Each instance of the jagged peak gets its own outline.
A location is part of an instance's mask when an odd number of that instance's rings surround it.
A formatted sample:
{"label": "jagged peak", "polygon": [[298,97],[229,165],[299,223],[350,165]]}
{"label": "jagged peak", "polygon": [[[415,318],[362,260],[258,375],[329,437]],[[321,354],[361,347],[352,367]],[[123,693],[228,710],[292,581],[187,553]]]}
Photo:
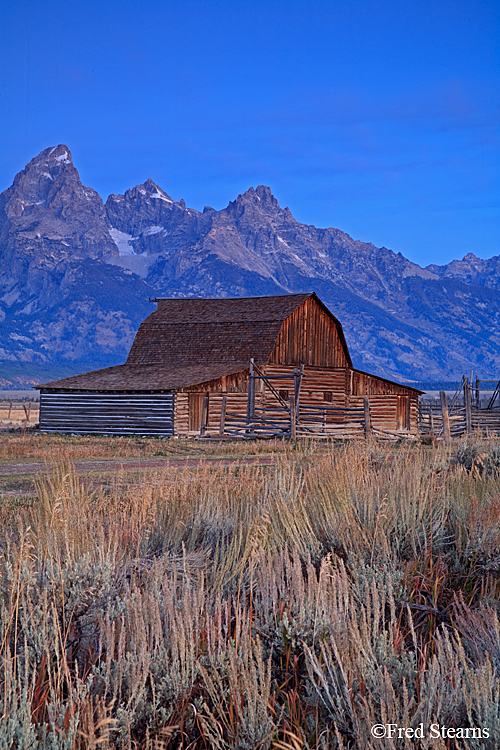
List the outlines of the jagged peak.
{"label": "jagged peak", "polygon": [[59,164],[72,165],[72,156],[68,147],[64,144],[59,144],[59,145],[45,149],[28,163],[27,168],[37,166],[43,164],[50,164],[54,165]]}
{"label": "jagged peak", "polygon": [[[157,199],[162,200],[173,205],[173,200],[161,187],[156,184],[152,178],[148,178],[145,182],[125,191],[125,199],[136,199],[140,196],[147,198],[156,200]],[[113,200],[119,200],[120,196],[113,196]]]}
{"label": "jagged peak", "polygon": [[279,204],[269,187],[262,185],[258,185],[257,188],[250,187],[248,190],[238,196],[236,200],[231,202],[229,205],[238,205],[246,203],[251,203],[255,205],[262,204],[267,207],[271,206],[280,210]]}

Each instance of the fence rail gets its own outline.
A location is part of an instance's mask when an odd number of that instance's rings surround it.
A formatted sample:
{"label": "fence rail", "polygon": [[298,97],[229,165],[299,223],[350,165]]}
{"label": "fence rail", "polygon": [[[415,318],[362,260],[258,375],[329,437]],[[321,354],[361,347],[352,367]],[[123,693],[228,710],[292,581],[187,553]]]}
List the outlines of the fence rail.
{"label": "fence rail", "polygon": [[[447,398],[444,392],[440,393],[440,401],[420,401],[418,425],[421,434],[428,435],[447,440],[477,431],[485,433],[500,433],[500,405],[498,397],[500,392],[500,381],[480,381],[476,378],[476,387],[469,382],[468,378],[464,375],[459,387],[451,399]],[[489,390],[493,394],[484,400],[484,392]],[[486,388],[485,383],[492,383],[492,388]],[[480,400],[483,393],[483,401]]]}

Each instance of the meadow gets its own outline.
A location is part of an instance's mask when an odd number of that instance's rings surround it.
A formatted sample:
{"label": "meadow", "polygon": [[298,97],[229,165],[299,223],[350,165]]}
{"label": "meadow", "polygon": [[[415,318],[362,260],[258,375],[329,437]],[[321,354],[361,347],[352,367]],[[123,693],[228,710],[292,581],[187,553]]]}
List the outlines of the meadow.
{"label": "meadow", "polygon": [[[42,747],[58,749],[109,748],[183,750],[221,749],[256,750],[423,748],[498,748],[500,735],[500,450],[496,441],[478,438],[452,445],[385,445],[370,441],[351,443],[216,443],[193,441],[64,437],[5,432],[0,447],[0,749]],[[424,737],[373,737],[372,727],[377,724],[424,730]],[[164,467],[127,467],[127,460],[163,459]],[[119,471],[81,461],[123,460]],[[462,737],[456,728],[488,729]],[[430,736],[430,725],[439,725],[439,737]],[[33,470],[33,461],[42,462],[48,470]]]}

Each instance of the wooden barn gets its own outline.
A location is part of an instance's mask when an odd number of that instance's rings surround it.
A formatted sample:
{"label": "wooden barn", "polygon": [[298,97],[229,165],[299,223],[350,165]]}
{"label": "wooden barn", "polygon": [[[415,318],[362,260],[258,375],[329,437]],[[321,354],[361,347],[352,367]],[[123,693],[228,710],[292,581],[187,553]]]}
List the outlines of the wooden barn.
{"label": "wooden barn", "polygon": [[175,436],[226,436],[317,435],[360,436],[369,434],[416,435],[420,391],[353,368],[341,324],[314,293],[280,296],[228,299],[157,299],[157,309],[140,326],[125,364],[51,382],[40,386],[40,429],[45,432],[89,434],[129,434]]}

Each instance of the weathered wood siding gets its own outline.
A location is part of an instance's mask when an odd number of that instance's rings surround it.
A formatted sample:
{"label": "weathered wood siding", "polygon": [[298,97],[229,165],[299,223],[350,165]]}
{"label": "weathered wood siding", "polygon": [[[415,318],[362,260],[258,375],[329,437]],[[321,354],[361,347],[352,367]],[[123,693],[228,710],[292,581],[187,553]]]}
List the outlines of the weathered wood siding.
{"label": "weathered wood siding", "polygon": [[[205,435],[214,436],[219,436],[223,396],[227,396],[226,406],[227,420],[227,428],[230,429],[231,423],[231,415],[237,414],[244,418],[246,414],[247,404],[247,394],[234,392],[225,394],[219,391],[207,392],[203,395],[208,395],[208,417]],[[190,396],[200,393],[178,392],[175,399],[175,435],[182,437],[193,437],[199,435],[200,430],[198,426],[193,429],[193,422],[190,418]],[[259,400],[256,396],[256,405]]]}
{"label": "weathered wood siding", "polygon": [[[408,430],[412,434],[417,434],[418,428],[418,400],[417,396],[410,396],[410,406],[409,415],[410,419],[409,430],[407,425],[408,405],[408,396],[395,394],[378,394],[373,395],[368,395],[372,425],[378,429],[396,432]],[[349,399],[349,406],[362,408],[363,404],[363,396],[354,396]]]}
{"label": "weathered wood siding", "polygon": [[[322,421],[327,425],[352,422],[351,409],[363,409],[363,398],[368,395],[373,427],[394,432],[408,431],[408,414],[410,418],[410,432],[416,435],[418,420],[418,396],[404,387],[349,368],[337,368],[305,367],[300,392],[301,419],[305,422],[309,419]],[[223,395],[227,396],[227,415],[239,414],[242,421],[246,415],[248,380],[248,371],[200,385],[196,388],[177,392],[175,406],[175,434],[182,436],[199,435],[199,426],[195,427],[192,414],[190,423],[190,399],[192,411],[195,393],[198,397],[196,408],[200,415],[203,395],[208,395],[208,421],[205,435],[215,436],[219,434]],[[294,391],[293,365],[269,364],[260,368],[267,377],[280,377],[270,381],[287,404]],[[257,379],[255,402],[257,412],[268,419],[278,422],[284,418],[283,410],[278,400],[261,379]],[[345,414],[335,413],[332,409],[346,410]],[[314,412],[307,412],[308,407],[314,407]],[[230,429],[231,416],[226,425]]]}
{"label": "weathered wood siding", "polygon": [[[351,372],[350,392],[354,395],[364,396],[367,395],[387,395],[391,394],[406,395],[413,392],[406,387],[361,371],[353,370]],[[417,399],[417,393],[413,395]]]}
{"label": "weathered wood siding", "polygon": [[83,434],[110,434],[121,435],[132,434],[173,436],[174,404],[174,392],[160,394],[154,393],[126,394],[59,392],[40,392],[40,431],[45,432],[53,432]]}
{"label": "weathered wood siding", "polygon": [[249,368],[214,380],[204,382],[198,385],[182,388],[175,391],[178,393],[198,392],[199,393],[242,393],[247,392],[248,386],[248,380]]}
{"label": "weathered wood siding", "polygon": [[[332,406],[345,407],[347,398],[346,387],[349,372],[344,368],[330,369],[306,367],[302,381],[300,392],[300,403],[305,405],[320,406]],[[270,380],[276,390],[284,390],[288,392],[287,398],[294,393],[294,382],[293,373],[294,367],[282,365],[268,365],[262,368],[265,376],[282,376],[279,380]],[[271,405],[276,399],[268,389],[264,387],[263,382],[259,381],[265,393],[265,403]],[[281,378],[286,375],[286,380]]]}
{"label": "weathered wood siding", "polygon": [[269,360],[269,364],[286,364],[298,366],[303,363],[307,366],[326,367],[332,368],[347,367],[349,363],[347,348],[340,335],[340,328],[313,298],[309,298],[294,311],[283,323],[277,342]]}

